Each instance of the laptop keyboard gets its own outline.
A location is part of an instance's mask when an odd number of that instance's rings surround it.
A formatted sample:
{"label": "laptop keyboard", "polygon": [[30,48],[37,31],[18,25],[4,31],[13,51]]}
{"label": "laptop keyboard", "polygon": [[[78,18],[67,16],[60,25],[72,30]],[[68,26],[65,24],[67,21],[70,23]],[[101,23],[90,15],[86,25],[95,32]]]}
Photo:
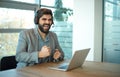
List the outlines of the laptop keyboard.
{"label": "laptop keyboard", "polygon": [[66,66],[59,66],[58,68],[62,69],[66,69],[68,67]]}
{"label": "laptop keyboard", "polygon": [[66,64],[65,62],[64,64],[62,64],[59,66],[57,67],[61,69],[66,69],[68,67],[68,63]]}

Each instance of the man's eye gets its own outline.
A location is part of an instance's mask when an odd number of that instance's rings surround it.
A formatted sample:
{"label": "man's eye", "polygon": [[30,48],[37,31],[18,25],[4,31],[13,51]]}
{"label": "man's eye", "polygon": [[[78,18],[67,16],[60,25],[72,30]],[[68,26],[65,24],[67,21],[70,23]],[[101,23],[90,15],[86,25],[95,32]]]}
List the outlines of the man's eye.
{"label": "man's eye", "polygon": [[43,19],[41,20],[45,20],[47,19]]}
{"label": "man's eye", "polygon": [[52,19],[49,19],[49,21],[52,21]]}

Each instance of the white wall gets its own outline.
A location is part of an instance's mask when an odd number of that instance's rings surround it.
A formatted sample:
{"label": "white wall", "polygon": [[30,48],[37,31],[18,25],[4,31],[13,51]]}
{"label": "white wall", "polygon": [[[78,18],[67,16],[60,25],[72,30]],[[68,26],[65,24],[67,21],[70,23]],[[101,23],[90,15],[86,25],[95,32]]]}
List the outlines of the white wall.
{"label": "white wall", "polygon": [[[96,9],[97,6],[94,4],[96,3],[100,4],[97,2],[103,1],[101,0],[74,0],[74,12],[73,27],[73,51],[86,48],[91,48],[90,52],[87,57],[87,60],[93,61],[94,60],[98,57],[99,58],[95,60],[101,61],[100,60],[101,56],[101,51],[100,49],[99,51],[97,50],[101,48],[99,43],[101,43],[101,40],[99,39],[96,40],[95,36],[96,38],[100,33],[100,30],[102,29],[99,30],[100,27],[96,27],[99,26],[102,24],[100,19],[100,23],[98,24],[97,24],[99,21],[99,19],[96,19],[96,14],[97,16],[98,15],[97,18],[100,15],[96,13],[98,12],[97,11],[99,12],[102,10],[99,11],[97,10],[99,10],[99,9],[100,8]],[[94,32],[96,28],[97,28],[98,31],[96,32],[98,32],[99,31],[99,33],[97,33],[95,32]],[[98,43],[97,40],[100,40]],[[99,46],[94,46],[97,45]],[[98,54],[99,52],[100,54]],[[95,47],[97,48],[94,48]],[[98,51],[95,51],[96,50]]]}
{"label": "white wall", "polygon": [[89,54],[88,55],[87,60],[93,60],[93,51],[94,37],[93,38],[94,32],[94,0],[74,0],[74,20],[76,21],[73,21],[73,51],[80,49],[89,48],[91,48],[91,50]]}

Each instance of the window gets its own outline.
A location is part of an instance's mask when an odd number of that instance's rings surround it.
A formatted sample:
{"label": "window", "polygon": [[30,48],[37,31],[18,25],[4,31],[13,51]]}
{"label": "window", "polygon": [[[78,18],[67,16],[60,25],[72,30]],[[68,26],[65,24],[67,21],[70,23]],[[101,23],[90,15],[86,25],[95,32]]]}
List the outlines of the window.
{"label": "window", "polygon": [[120,57],[120,1],[118,0],[105,0],[104,5],[105,5],[104,10],[105,8],[104,13],[104,36],[103,40],[104,38],[103,47],[103,61],[108,62],[116,63],[120,63],[120,59],[119,61]]}
{"label": "window", "polygon": [[1,15],[0,20],[0,28],[7,29],[14,29],[12,28],[16,29],[33,28],[34,26],[33,17],[34,19],[34,11],[26,10],[15,9],[9,8],[0,8],[0,17]]}
{"label": "window", "polygon": [[34,26],[33,20],[34,12],[35,11],[23,10],[18,9],[4,8],[0,8],[0,17],[1,15],[0,20],[0,31],[1,29],[0,33],[1,31],[0,36],[1,40],[0,41],[0,59],[2,56],[15,55],[16,51],[17,41],[18,43],[18,37],[19,31],[21,31],[23,29],[33,28]]}
{"label": "window", "polygon": [[0,33],[0,60],[1,58],[1,57],[6,56],[15,55],[16,51],[15,52],[16,48],[18,39],[18,33]]}

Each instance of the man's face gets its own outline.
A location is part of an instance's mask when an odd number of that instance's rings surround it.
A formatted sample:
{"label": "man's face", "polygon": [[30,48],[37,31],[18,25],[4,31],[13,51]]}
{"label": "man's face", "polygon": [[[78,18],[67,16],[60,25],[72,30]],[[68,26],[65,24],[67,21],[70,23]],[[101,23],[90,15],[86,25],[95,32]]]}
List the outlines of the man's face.
{"label": "man's face", "polygon": [[38,26],[41,32],[46,33],[48,33],[50,28],[52,24],[52,16],[48,14],[43,15],[39,20],[39,22]]}

